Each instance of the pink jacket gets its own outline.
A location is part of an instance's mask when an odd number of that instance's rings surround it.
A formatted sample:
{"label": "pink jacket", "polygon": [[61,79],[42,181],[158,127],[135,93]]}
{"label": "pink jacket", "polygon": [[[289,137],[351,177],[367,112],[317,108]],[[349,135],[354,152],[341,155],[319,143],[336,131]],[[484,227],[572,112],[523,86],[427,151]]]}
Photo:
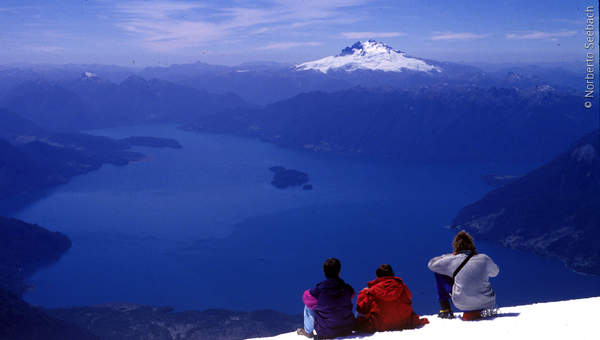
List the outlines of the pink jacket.
{"label": "pink jacket", "polygon": [[314,309],[314,308],[317,304],[317,299],[310,294],[310,289],[307,289],[304,293],[302,299],[304,304],[310,309]]}
{"label": "pink jacket", "polygon": [[[310,294],[310,289],[307,289],[304,293],[302,299],[304,304],[310,309],[314,309],[317,304],[317,300],[315,297]],[[353,300],[355,296],[355,294],[353,294],[351,299]]]}

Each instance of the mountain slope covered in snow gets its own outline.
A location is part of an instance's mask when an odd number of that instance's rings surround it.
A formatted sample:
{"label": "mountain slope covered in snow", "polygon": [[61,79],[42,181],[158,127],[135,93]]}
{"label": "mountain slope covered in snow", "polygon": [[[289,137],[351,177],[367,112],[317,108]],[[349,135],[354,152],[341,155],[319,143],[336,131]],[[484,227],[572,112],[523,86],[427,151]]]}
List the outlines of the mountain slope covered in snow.
{"label": "mountain slope covered in snow", "polygon": [[[488,340],[527,339],[542,339],[546,340],[559,339],[573,339],[586,340],[597,339],[600,329],[597,312],[600,308],[600,297],[500,308],[498,316],[492,319],[465,322],[457,318],[450,320],[437,318],[437,316],[426,316],[431,323],[420,329],[399,331],[382,332],[371,335],[366,335],[347,337],[342,339],[355,339],[359,338],[372,340],[411,339],[484,339]],[[265,340],[291,340],[308,339],[293,332],[269,338],[261,338]]]}
{"label": "mountain slope covered in snow", "polygon": [[302,63],[296,66],[297,70],[316,70],[326,74],[330,70],[342,69],[348,71],[353,71],[361,69],[368,70],[392,72],[401,72],[405,70],[422,71],[427,72],[431,71],[442,72],[441,68],[429,64],[423,60],[407,56],[404,52],[394,49],[380,42],[373,40],[369,40],[364,42],[357,42],[350,47],[344,48],[338,56],[330,56],[313,61]]}

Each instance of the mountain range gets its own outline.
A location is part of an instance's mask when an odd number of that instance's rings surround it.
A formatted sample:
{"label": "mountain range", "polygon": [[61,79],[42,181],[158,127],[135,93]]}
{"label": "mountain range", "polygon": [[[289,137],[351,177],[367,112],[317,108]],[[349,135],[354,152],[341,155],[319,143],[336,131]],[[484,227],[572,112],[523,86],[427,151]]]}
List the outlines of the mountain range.
{"label": "mountain range", "polygon": [[[209,65],[201,63],[139,69],[92,67],[71,79],[50,68],[35,68],[28,72],[5,68],[0,69],[13,80],[13,87],[0,86],[0,106],[5,108],[40,126],[57,131],[72,131],[128,125],[166,123],[182,124],[188,129],[241,134],[261,138],[281,145],[318,151],[330,151],[409,160],[498,160],[539,162],[548,161],[568,145],[592,129],[596,118],[584,110],[579,94],[559,83],[571,77],[567,70],[553,78],[545,69],[521,67],[523,74],[505,69],[498,73],[474,67],[414,57],[377,41],[369,40],[342,49],[338,55],[293,65],[270,63],[249,63],[233,67]],[[103,74],[123,79],[119,82],[104,78]],[[83,70],[82,66],[72,66],[77,70]]]}
{"label": "mountain range", "polygon": [[267,63],[249,63],[231,67],[209,65],[200,63],[148,68],[141,71],[140,75],[147,78],[160,78],[217,93],[232,91],[250,103],[263,105],[290,98],[299,94],[313,91],[334,92],[359,86],[366,87],[390,87],[400,89],[412,89],[422,86],[433,86],[446,83],[453,85],[471,85],[485,88],[498,87],[529,89],[539,86],[548,85],[560,90],[571,91],[581,82],[576,72],[562,70],[561,72],[542,67],[521,67],[522,74],[509,69],[489,71],[485,69],[462,64],[438,61],[415,57],[377,41],[370,40],[356,43],[342,49],[339,54],[294,65]]}
{"label": "mountain range", "polygon": [[204,63],[179,64],[163,67],[138,68],[106,65],[34,65],[0,66],[0,98],[4,97],[17,84],[28,82],[42,82],[59,83],[70,82],[87,72],[95,74],[100,79],[117,84],[121,83],[132,75],[149,80],[159,79],[215,94],[235,93],[248,103],[263,105],[290,98],[301,93],[316,91],[333,92],[358,86],[369,87],[383,86],[406,89],[446,83],[456,85],[471,85],[485,88],[498,87],[529,89],[544,85],[549,85],[561,91],[573,91],[581,85],[580,75],[572,70],[550,66],[531,66],[524,64],[502,68],[493,68],[488,65],[476,67],[463,64],[444,62],[415,57],[379,42],[371,40],[356,43],[343,49],[336,55],[294,65],[270,62],[246,63],[234,66],[212,65]]}
{"label": "mountain range", "polygon": [[524,91],[513,88],[482,88],[474,86],[437,85],[410,90],[387,88],[356,88],[329,93],[323,92],[306,93],[256,109],[238,110],[205,115],[186,129],[232,133],[258,137],[280,145],[314,151],[327,151],[411,160],[473,161],[494,160],[543,162],[551,159],[568,145],[593,128],[595,117],[585,112],[580,97],[559,91],[547,86]]}
{"label": "mountain range", "polygon": [[218,111],[246,105],[240,98],[232,94],[210,94],[204,91],[158,79],[147,80],[133,75],[118,84],[104,80],[92,73],[86,72],[76,79],[65,81],[27,81],[20,83],[7,92],[0,102],[0,107],[19,113],[23,117],[43,127],[60,131],[74,131],[97,128],[140,124],[186,122],[207,112]]}
{"label": "mountain range", "polygon": [[490,192],[480,200],[462,209],[453,221],[453,227],[466,229],[481,238],[496,241],[507,247],[527,250],[538,254],[561,259],[568,266],[577,271],[600,275],[600,205],[600,132],[596,130],[581,139],[553,160],[526,175]]}

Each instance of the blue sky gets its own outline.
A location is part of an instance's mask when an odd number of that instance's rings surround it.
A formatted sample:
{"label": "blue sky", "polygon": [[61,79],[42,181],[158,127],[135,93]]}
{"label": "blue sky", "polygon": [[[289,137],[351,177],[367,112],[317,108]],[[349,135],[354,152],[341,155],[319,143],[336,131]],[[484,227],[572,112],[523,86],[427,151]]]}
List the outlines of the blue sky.
{"label": "blue sky", "polygon": [[574,62],[585,58],[584,42],[585,8],[598,4],[593,0],[536,1],[402,0],[391,1],[367,0],[296,0],[151,1],[71,0],[59,1],[1,0],[0,9],[0,64],[21,63],[94,63],[145,66],[163,65],[201,61],[216,64],[234,64],[253,61],[301,62],[339,53],[342,48],[358,40],[377,39],[414,56],[438,60],[473,63],[507,63]]}

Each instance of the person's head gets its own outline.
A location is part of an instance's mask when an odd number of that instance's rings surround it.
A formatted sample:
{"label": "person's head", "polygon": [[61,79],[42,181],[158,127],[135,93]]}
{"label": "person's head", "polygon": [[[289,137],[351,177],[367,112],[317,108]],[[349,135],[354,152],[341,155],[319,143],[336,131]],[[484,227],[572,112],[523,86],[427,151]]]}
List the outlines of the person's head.
{"label": "person's head", "polygon": [[455,237],[452,244],[454,252],[459,253],[465,251],[470,251],[474,254],[478,253],[477,252],[472,236],[464,230],[460,230]]}
{"label": "person's head", "polygon": [[341,264],[339,260],[335,258],[328,258],[323,264],[323,270],[326,278],[335,278],[339,276],[341,269]]}
{"label": "person's head", "polygon": [[387,264],[383,264],[379,266],[376,271],[376,276],[377,278],[389,276],[393,277],[394,275],[393,269],[392,269],[391,265]]}

